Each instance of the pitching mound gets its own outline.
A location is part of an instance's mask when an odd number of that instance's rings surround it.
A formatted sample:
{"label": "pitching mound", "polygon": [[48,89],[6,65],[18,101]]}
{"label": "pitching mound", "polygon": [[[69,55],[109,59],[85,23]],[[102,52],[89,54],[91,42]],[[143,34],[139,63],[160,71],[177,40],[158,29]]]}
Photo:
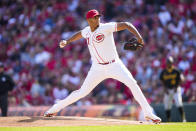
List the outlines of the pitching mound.
{"label": "pitching mound", "polygon": [[90,126],[109,125],[142,125],[154,124],[150,122],[131,121],[127,120],[112,119],[100,118],[79,117],[71,117],[65,116],[67,117],[61,116],[56,116],[51,118],[39,117],[41,116],[35,117],[30,117],[27,116],[23,117],[0,117],[0,127],[8,127],[13,126],[22,127],[26,126],[30,127],[45,126]]}

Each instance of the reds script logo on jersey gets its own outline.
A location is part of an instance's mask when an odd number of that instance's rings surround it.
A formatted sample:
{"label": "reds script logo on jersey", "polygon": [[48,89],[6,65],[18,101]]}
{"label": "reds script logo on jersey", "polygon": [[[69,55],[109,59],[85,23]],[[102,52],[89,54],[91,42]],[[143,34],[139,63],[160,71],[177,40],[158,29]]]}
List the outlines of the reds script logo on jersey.
{"label": "reds script logo on jersey", "polygon": [[96,34],[95,34],[93,38],[94,38],[94,42],[95,40],[98,44],[99,43],[103,41],[105,37],[104,34],[100,33]]}

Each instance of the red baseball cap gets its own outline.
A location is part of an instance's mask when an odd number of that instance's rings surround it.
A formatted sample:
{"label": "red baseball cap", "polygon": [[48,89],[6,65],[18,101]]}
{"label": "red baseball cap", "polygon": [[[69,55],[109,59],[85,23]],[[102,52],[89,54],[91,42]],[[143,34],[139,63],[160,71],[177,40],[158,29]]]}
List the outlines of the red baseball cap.
{"label": "red baseball cap", "polygon": [[86,19],[92,18],[96,16],[101,16],[97,10],[93,9],[91,10],[89,10],[86,15]]}

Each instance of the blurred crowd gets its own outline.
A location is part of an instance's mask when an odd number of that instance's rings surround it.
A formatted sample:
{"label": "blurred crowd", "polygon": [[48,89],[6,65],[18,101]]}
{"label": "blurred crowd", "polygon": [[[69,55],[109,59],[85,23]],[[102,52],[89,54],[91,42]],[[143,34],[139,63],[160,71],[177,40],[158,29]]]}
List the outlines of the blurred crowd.
{"label": "blurred crowd", "polygon": [[[128,68],[138,82],[144,94],[150,103],[161,103],[163,96],[163,87],[158,79],[161,71],[165,66],[165,61],[168,56],[173,56],[175,60],[175,64],[182,72],[187,80],[182,85],[183,88],[182,93],[184,102],[196,102],[196,1],[192,0],[99,0],[0,0],[0,60],[5,64],[6,72],[11,75],[17,85],[10,94],[10,104],[13,106],[50,105],[59,99],[63,99],[71,92],[79,88],[82,84],[91,66],[90,56],[85,39],[74,42],[62,49],[58,47],[59,40],[67,38],[77,31],[83,29],[87,24],[85,18],[85,14],[89,9],[98,9],[102,15],[101,20],[104,22],[117,21],[115,22],[127,21],[132,23],[137,28],[144,38],[145,46],[141,51],[133,52],[124,51],[122,48],[122,42],[127,40],[134,36],[129,32],[125,31],[114,33],[116,45],[119,55],[123,62]],[[88,96],[80,100],[74,104],[81,105],[104,104],[123,104],[128,105],[136,102],[131,93],[125,85],[115,80],[109,79],[99,84]]]}

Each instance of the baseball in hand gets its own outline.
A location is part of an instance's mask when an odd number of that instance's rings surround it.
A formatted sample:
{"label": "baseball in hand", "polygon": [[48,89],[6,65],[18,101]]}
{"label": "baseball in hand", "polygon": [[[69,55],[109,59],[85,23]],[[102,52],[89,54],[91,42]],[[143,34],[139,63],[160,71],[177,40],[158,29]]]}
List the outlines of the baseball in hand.
{"label": "baseball in hand", "polygon": [[60,45],[59,43],[60,48],[66,47],[64,46],[68,43],[67,42],[66,40],[61,40]]}

